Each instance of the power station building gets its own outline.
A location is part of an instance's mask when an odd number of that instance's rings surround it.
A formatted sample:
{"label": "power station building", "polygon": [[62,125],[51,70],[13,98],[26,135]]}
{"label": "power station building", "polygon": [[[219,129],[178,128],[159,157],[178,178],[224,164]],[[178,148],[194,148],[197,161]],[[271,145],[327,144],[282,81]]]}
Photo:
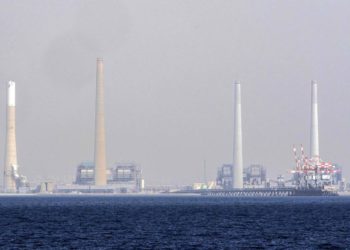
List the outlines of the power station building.
{"label": "power station building", "polygon": [[[142,191],[144,186],[144,182],[142,178],[142,174],[141,170],[139,166],[133,163],[117,163],[112,167],[107,169],[107,173],[106,177],[107,181],[106,189],[113,189],[113,192],[122,193],[131,193],[138,192]],[[95,167],[94,162],[88,161],[84,161],[77,166],[76,179],[74,184],[81,186],[79,188],[81,192],[82,186],[85,186],[87,190],[92,188],[95,184]]]}
{"label": "power station building", "polygon": [[122,192],[127,192],[128,190],[134,192],[138,192],[142,190],[144,185],[144,182],[142,178],[142,174],[141,170],[136,164],[132,163],[117,163],[111,168],[110,169],[108,179],[108,184],[112,185],[116,185],[119,186]]}
{"label": "power station building", "polygon": [[[266,175],[266,169],[264,166],[257,164],[253,164],[243,169],[243,186],[246,188],[253,187],[251,188],[261,187],[265,187],[267,182]],[[219,169],[218,167],[216,184],[222,188],[225,189],[231,189],[232,187],[232,165],[230,164],[223,164]]]}
{"label": "power station building", "polygon": [[219,169],[218,167],[216,184],[224,189],[231,189],[232,187],[232,179],[233,181],[232,172],[232,165],[230,164],[223,164]]}
{"label": "power station building", "polygon": [[82,185],[94,185],[95,181],[95,166],[94,162],[88,161],[84,161],[77,166],[76,177],[75,184]]}
{"label": "power station building", "polygon": [[247,187],[255,187],[253,188],[260,187],[265,187],[267,179],[266,178],[266,170],[264,166],[257,164],[253,164],[245,168],[244,169],[243,174],[243,178],[244,186]]}

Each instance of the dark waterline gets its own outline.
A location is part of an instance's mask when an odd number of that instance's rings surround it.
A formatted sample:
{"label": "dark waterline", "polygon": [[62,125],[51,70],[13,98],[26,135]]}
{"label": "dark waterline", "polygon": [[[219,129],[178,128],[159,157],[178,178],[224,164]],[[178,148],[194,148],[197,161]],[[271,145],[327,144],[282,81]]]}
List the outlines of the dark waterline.
{"label": "dark waterline", "polygon": [[53,248],[68,249],[72,248],[79,249],[157,249],[161,248],[176,249],[210,248],[215,249],[249,249],[256,248],[283,249],[287,248],[302,249],[350,249],[350,197],[294,197],[272,198],[228,198],[188,196],[45,196],[1,196],[0,201],[0,243],[2,248],[27,248],[44,249]]}

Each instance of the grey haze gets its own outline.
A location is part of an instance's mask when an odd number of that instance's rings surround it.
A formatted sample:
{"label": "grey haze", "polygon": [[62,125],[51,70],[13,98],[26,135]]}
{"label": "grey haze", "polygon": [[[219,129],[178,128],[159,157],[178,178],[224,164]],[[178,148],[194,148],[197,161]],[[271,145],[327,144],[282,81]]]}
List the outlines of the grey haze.
{"label": "grey haze", "polygon": [[309,153],[310,95],[310,82],[313,78],[319,82],[320,157],[343,165],[345,175],[349,176],[350,171],[345,168],[349,165],[350,105],[350,69],[350,1],[340,0],[281,1],[277,0],[211,1],[206,0],[176,1],[165,0],[99,1],[24,1],[2,0],[0,4],[0,119],[0,152],[4,152],[6,87],[8,79],[17,82],[17,147],[20,169],[32,181],[48,179],[67,182],[74,179],[76,165],[83,160],[93,160],[95,85],[96,57],[103,57],[105,64],[107,160],[109,166],[115,162],[134,161],[142,166],[146,184],[185,184],[203,180],[203,159],[207,164],[208,179],[215,179],[217,167],[224,163],[232,163],[233,111],[233,82],[238,79],[242,84],[243,138],[244,164],[261,163],[267,167],[269,176],[273,178],[293,167],[292,145],[303,143]]}

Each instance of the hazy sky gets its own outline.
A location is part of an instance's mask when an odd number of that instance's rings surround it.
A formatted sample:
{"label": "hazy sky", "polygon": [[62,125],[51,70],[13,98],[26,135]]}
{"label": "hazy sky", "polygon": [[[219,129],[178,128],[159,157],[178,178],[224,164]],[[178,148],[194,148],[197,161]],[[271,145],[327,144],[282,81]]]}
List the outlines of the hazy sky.
{"label": "hazy sky", "polygon": [[155,0],[109,1],[32,1],[0,0],[0,100],[0,151],[4,156],[6,86],[9,79],[17,82],[17,142],[18,158],[21,170],[32,181],[48,179],[66,181],[74,180],[77,164],[84,160],[93,160],[94,144],[94,117],[96,57],[103,57],[105,64],[107,159],[110,166],[116,162],[133,161],[141,164],[147,184],[187,184],[203,180],[203,160],[206,159],[208,179],[215,179],[218,165],[232,162],[233,114],[233,82],[238,79],[242,84],[242,94],[244,165],[260,163],[266,166],[270,177],[275,178],[279,173],[284,174],[295,165],[291,145],[303,143],[309,153],[310,95],[310,81],[315,78],[319,83],[320,139],[321,158],[343,165],[345,175],[350,176],[349,164],[350,114],[350,1],[319,0],[299,1],[262,0],[222,1],[197,0],[185,1]]}

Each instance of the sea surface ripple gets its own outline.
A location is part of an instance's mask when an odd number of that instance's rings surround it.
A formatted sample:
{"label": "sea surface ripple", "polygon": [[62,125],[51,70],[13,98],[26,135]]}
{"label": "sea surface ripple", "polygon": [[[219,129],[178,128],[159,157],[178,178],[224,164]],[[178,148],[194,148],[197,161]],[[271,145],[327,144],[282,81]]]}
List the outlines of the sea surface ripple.
{"label": "sea surface ripple", "polygon": [[163,249],[350,249],[350,197],[292,197],[270,198],[238,198],[187,196],[0,196],[0,249]]}

